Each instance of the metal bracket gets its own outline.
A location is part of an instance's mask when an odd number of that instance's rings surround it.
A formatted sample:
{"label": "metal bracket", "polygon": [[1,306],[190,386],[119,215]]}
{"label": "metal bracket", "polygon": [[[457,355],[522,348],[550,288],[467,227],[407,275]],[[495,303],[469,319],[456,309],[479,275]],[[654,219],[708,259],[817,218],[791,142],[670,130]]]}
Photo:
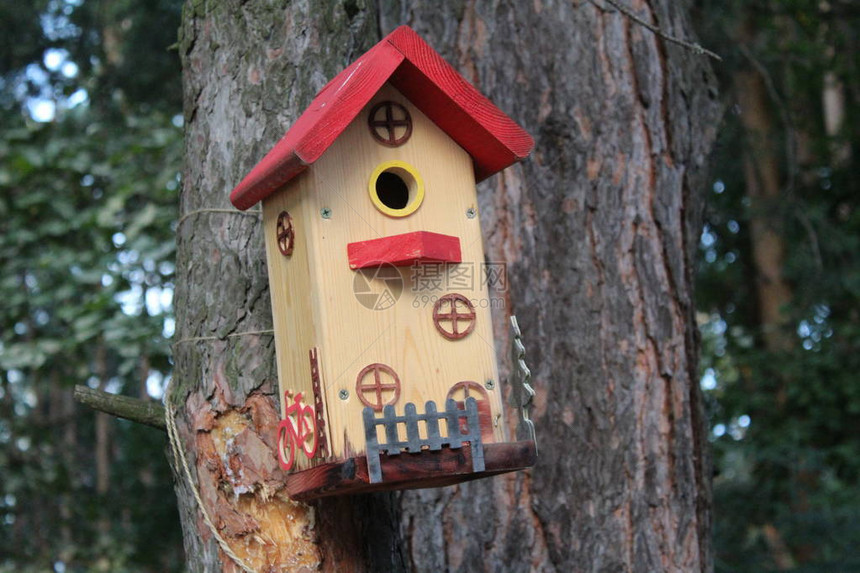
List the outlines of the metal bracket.
{"label": "metal bracket", "polygon": [[522,335],[516,317],[512,315],[510,319],[510,327],[512,370],[511,384],[512,390],[510,397],[511,406],[518,409],[519,417],[519,423],[517,429],[517,440],[530,440],[534,442],[537,453],[534,424],[530,419],[530,408],[532,404],[535,392],[531,385],[531,373],[525,361],[525,348],[522,342]]}

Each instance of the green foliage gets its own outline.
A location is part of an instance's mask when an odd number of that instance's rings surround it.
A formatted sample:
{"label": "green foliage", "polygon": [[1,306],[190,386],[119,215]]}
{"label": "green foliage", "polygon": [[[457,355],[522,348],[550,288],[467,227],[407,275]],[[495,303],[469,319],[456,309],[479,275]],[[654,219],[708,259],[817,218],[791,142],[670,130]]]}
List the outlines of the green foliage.
{"label": "green foliage", "polygon": [[[849,3],[802,0],[758,3],[737,0],[731,3],[700,2],[705,42],[726,56],[726,65],[721,68],[727,112],[716,157],[715,178],[702,239],[697,294],[703,318],[703,381],[709,401],[717,475],[715,481],[717,571],[765,571],[793,566],[796,571],[860,571],[856,548],[860,542],[860,381],[860,189],[856,180],[859,96],[857,43],[860,13]],[[773,128],[770,136],[781,153],[779,169],[782,189],[777,201],[751,203],[741,155],[752,152],[740,121],[744,106],[733,89],[733,77],[742,70],[756,70],[766,81]],[[760,318],[751,223],[764,220],[776,230],[786,252],[782,272],[792,297],[783,309],[786,325],[765,325]],[[823,103],[825,82],[840,81],[845,93],[845,118],[837,134],[827,136]],[[767,350],[764,337],[775,327],[788,342],[783,351]]]}
{"label": "green foliage", "polygon": [[0,75],[5,75],[12,71],[17,70],[36,60],[40,59],[44,48],[42,44],[42,31],[38,15],[46,10],[47,0],[40,0],[27,3],[10,0],[2,0],[0,4]]}
{"label": "green foliage", "polygon": [[[146,395],[147,386],[156,392],[170,374],[169,341],[172,331],[173,254],[182,139],[177,58],[166,50],[174,40],[180,2],[55,2],[2,6],[2,14],[14,12],[14,21],[3,21],[3,30],[16,33],[17,51],[4,60],[0,85],[0,262],[0,484],[0,571],[178,571],[182,560],[179,524],[165,452],[165,436],[155,430],[108,418],[100,427],[93,412],[74,403],[70,392],[77,383],[135,396]],[[55,121],[35,123],[28,114],[34,97],[55,102]],[[50,50],[58,60],[75,64],[67,68],[49,64]],[[112,33],[114,42],[108,54],[102,39]],[[90,97],[68,99],[79,90]]]}

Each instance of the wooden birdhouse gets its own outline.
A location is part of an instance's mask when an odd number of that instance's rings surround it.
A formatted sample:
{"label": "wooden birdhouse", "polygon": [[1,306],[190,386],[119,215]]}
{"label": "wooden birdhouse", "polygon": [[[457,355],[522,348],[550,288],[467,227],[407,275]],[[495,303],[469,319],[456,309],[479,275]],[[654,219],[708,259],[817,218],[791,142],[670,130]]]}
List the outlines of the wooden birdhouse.
{"label": "wooden birdhouse", "polygon": [[509,440],[502,415],[503,402],[492,331],[488,277],[477,209],[476,183],[527,156],[533,145],[531,137],[469,84],[409,27],[395,30],[326,85],[283,138],[233,190],[230,201],[241,210],[262,202],[283,419],[279,428],[278,454],[282,468],[289,471],[287,490],[296,499],[373,490],[440,486],[529,467],[536,458],[533,436]]}

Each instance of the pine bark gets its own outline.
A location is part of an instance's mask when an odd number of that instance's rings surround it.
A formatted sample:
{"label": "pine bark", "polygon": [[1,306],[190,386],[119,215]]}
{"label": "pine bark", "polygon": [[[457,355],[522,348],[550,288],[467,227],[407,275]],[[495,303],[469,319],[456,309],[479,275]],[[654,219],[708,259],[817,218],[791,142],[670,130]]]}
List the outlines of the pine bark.
{"label": "pine bark", "polygon": [[[704,59],[665,43],[618,12],[600,9],[591,3],[513,2],[487,0],[448,4],[444,12],[404,2],[383,10],[383,32],[403,21],[413,26],[487,96],[524,125],[537,139],[533,158],[483,184],[479,190],[489,258],[508,263],[510,313],[518,315],[537,392],[535,419],[541,455],[535,470],[454,488],[403,494],[402,501],[409,563],[419,570],[480,571],[689,571],[710,569],[710,471],[696,370],[698,344],[691,285],[703,203],[705,159],[714,137],[717,112],[715,82]],[[625,2],[637,15],[679,38],[692,37],[683,3]],[[505,333],[501,314],[496,322],[496,334]],[[435,508],[433,519],[426,518],[427,507]],[[501,355],[508,341],[499,336]]]}
{"label": "pine bark", "polygon": [[[237,1],[187,4],[180,44],[185,76],[186,163],[178,234],[175,370],[170,399],[177,407],[180,433],[203,497],[228,540],[240,549],[262,533],[311,557],[291,568],[361,571],[686,571],[710,569],[710,472],[696,371],[697,343],[692,292],[695,252],[700,232],[706,157],[714,137],[717,112],[715,83],[704,59],[662,41],[621,14],[584,2],[469,1],[412,3],[382,0],[377,8],[361,1],[267,4]],[[534,412],[541,455],[534,470],[442,489],[337,499],[304,509],[280,496],[278,469],[262,467],[255,483],[236,482],[222,466],[224,459],[250,464],[249,455],[218,449],[225,431],[242,434],[262,452],[269,439],[265,427],[276,414],[274,347],[269,334],[250,334],[272,328],[259,218],[228,212],[228,191],[283,134],[323,84],[395,26],[408,23],[484,93],[536,137],[534,157],[480,185],[480,206],[489,259],[508,264],[507,307],[494,316],[501,368],[508,371],[506,314],[518,314],[538,395]],[[235,570],[213,541],[180,472],[177,486],[189,564],[192,571]],[[685,6],[665,0],[628,3],[637,14],[675,36],[691,38]],[[256,505],[266,502],[301,526],[281,536]],[[283,551],[259,549],[256,562],[271,566]]]}
{"label": "pine bark", "polygon": [[[276,372],[270,304],[259,213],[242,214],[230,206],[228,192],[283,134],[326,81],[379,40],[375,12],[336,3],[224,2],[188,2],[179,39],[184,71],[184,110],[186,126],[186,153],[177,248],[175,374],[168,395],[197,488],[216,528],[232,550],[255,571],[398,571],[397,519],[388,495],[328,500],[309,506],[290,501],[283,491],[283,476],[274,456],[278,412]],[[174,468],[188,564],[192,571],[239,571],[234,561],[220,550],[212,532],[203,520],[181,464]]]}

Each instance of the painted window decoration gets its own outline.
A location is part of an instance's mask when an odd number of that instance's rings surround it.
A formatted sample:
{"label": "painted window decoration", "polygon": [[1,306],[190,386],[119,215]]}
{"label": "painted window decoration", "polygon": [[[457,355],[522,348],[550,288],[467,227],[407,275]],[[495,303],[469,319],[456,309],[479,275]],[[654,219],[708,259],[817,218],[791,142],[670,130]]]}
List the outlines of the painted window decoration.
{"label": "painted window decoration", "polygon": [[287,390],[284,394],[284,403],[286,404],[285,417],[278,425],[278,441],[277,452],[280,465],[286,472],[293,468],[297,450],[302,450],[309,460],[315,456],[318,444],[318,438],[315,414],[312,406],[303,404],[303,396],[301,392],[294,394]]}
{"label": "painted window decoration", "polygon": [[417,170],[412,166],[405,162],[397,160],[382,162],[374,170],[369,178],[368,189],[371,201],[378,210],[388,216],[396,218],[405,217],[415,212],[421,205],[424,199],[424,185],[423,180]]}
{"label": "painted window decoration", "polygon": [[400,394],[401,386],[399,377],[391,367],[380,363],[373,363],[363,368],[356,378],[356,394],[361,402],[375,411],[381,411],[384,406],[397,404]]}
{"label": "painted window decoration", "polygon": [[276,225],[276,233],[278,249],[283,256],[291,256],[293,250],[295,234],[291,217],[287,211],[282,211],[278,217]]}
{"label": "painted window decoration", "polygon": [[461,294],[454,293],[442,296],[435,303],[433,309],[433,321],[437,330],[441,335],[450,340],[459,340],[470,334],[475,329],[476,315],[475,309],[470,300]]}
{"label": "painted window decoration", "polygon": [[[491,443],[495,441],[494,438],[491,407],[488,393],[482,385],[474,381],[462,381],[453,385],[449,390],[446,399],[453,399],[461,408],[469,398],[474,398],[477,403],[478,420],[480,424],[481,438],[484,443]],[[465,432],[466,428],[461,428],[461,432]]]}
{"label": "painted window decoration", "polygon": [[372,108],[368,118],[368,125],[373,138],[381,144],[390,147],[397,147],[407,142],[412,135],[412,119],[406,107],[393,101],[383,101]]}

